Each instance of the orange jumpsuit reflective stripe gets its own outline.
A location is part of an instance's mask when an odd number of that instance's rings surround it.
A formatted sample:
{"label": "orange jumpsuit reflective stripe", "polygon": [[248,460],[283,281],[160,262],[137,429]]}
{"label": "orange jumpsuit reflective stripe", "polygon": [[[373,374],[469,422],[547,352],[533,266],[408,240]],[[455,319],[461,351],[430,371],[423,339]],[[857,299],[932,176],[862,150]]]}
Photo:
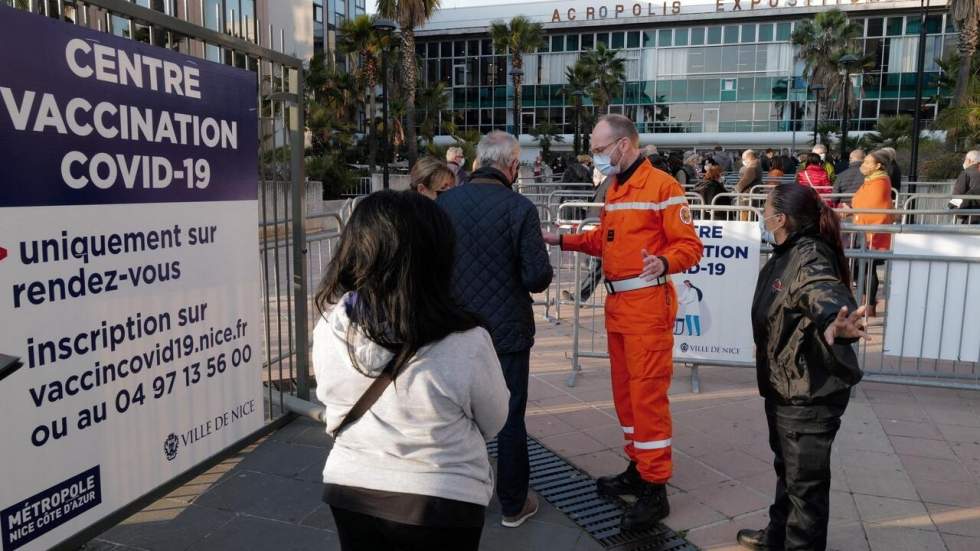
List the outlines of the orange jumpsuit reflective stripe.
{"label": "orange jumpsuit reflective stripe", "polygon": [[[626,442],[625,451],[637,463],[640,474],[648,482],[665,483],[671,476],[671,419],[667,395],[672,374],[673,325],[677,310],[677,300],[673,285],[669,284],[611,295],[606,298],[605,313],[612,377],[613,397]],[[607,280],[628,279],[639,275],[644,267],[641,250],[666,259],[670,273],[681,273],[699,262],[703,249],[694,227],[690,210],[681,187],[671,176],[654,168],[648,161],[643,161],[626,182],[618,182],[608,190],[599,226],[587,232],[563,236],[562,248],[602,257],[604,275]]]}

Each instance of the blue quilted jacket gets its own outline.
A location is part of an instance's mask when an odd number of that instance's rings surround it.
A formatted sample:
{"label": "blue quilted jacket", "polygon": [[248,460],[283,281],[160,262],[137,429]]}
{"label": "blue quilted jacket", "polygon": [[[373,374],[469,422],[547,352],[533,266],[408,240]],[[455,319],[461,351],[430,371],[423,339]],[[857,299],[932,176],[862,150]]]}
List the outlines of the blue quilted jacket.
{"label": "blue quilted jacket", "polygon": [[536,208],[527,198],[511,190],[510,184],[501,172],[492,168],[482,168],[474,172],[467,184],[440,194],[438,204],[448,213],[454,224],[456,235],[456,259],[454,269],[453,288],[457,297],[468,309],[481,316],[487,322],[497,354],[518,352],[530,349],[534,343],[535,326],[533,318],[531,293],[543,292],[550,284],[553,273],[546,247],[542,239],[539,218]]}

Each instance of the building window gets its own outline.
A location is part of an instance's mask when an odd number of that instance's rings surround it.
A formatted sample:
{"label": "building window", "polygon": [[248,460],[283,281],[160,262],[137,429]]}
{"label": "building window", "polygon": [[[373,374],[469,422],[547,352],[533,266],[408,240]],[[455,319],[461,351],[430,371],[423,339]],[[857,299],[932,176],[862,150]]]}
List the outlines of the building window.
{"label": "building window", "polygon": [[729,26],[724,26],[724,44],[734,44],[738,42],[738,38],[739,30],[738,26],[733,25]]}
{"label": "building window", "polygon": [[566,36],[566,50],[572,52],[579,50],[579,35],[574,34]]}
{"label": "building window", "polygon": [[674,45],[679,46],[688,46],[688,35],[689,29],[685,28],[679,28],[675,29],[674,36]]}
{"label": "building window", "polygon": [[656,45],[656,35],[655,31],[644,31],[643,36],[643,48],[654,48]]}
{"label": "building window", "polygon": [[551,37],[551,52],[565,52],[565,35],[556,35]]}
{"label": "building window", "polygon": [[721,44],[722,31],[722,27],[709,27],[707,34],[707,44],[714,45]]}
{"label": "building window", "polygon": [[581,34],[581,47],[582,51],[594,49],[594,36],[591,32],[587,34]]}
{"label": "building window", "polygon": [[727,92],[732,92],[736,90],[736,79],[722,79],[722,91]]}
{"label": "building window", "polygon": [[602,33],[597,33],[596,38],[596,44],[605,47],[609,48],[609,33],[604,32]]}
{"label": "building window", "polygon": [[658,47],[668,47],[672,45],[672,29],[660,29],[658,32]]}
{"label": "building window", "polygon": [[691,39],[690,43],[692,46],[701,45],[705,44],[705,29],[702,27],[696,27],[691,29]]}
{"label": "building window", "polygon": [[759,35],[758,40],[761,42],[769,42],[773,41],[774,35],[774,29],[773,24],[769,23],[764,24],[759,24]]}
{"label": "building window", "polygon": [[640,31],[632,31],[627,33],[627,48],[640,48]]}
{"label": "building window", "polygon": [[623,49],[625,46],[625,33],[620,31],[612,33],[612,42],[611,49]]}
{"label": "building window", "polygon": [[879,37],[883,36],[883,18],[867,18],[866,33],[866,37]]}
{"label": "building window", "polygon": [[750,43],[756,41],[756,24],[746,24],[741,26],[741,43]]}
{"label": "building window", "polygon": [[887,36],[898,36],[902,35],[904,18],[900,17],[887,17],[887,23],[886,30]]}
{"label": "building window", "polygon": [[792,26],[790,22],[781,22],[777,24],[776,31],[776,40],[781,42],[785,42],[790,40],[792,32]]}

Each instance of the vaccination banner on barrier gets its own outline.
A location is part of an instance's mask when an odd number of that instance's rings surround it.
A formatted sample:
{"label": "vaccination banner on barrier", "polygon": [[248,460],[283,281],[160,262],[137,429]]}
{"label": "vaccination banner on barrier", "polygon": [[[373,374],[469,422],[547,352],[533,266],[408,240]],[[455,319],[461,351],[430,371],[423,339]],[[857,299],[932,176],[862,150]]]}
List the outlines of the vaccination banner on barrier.
{"label": "vaccination banner on barrier", "polygon": [[749,315],[760,264],[760,230],[757,223],[736,221],[697,221],[696,228],[704,246],[701,262],[687,271],[672,276],[679,303],[674,328],[674,361],[716,361],[753,363],[754,359],[754,342]]}
{"label": "vaccination banner on barrier", "polygon": [[894,253],[897,258],[903,255],[950,257],[962,258],[960,262],[916,260],[894,260],[890,269],[890,282],[885,330],[884,351],[885,355],[967,362],[980,362],[980,338],[976,338],[980,322],[980,273],[980,236],[961,235],[903,234],[894,235]]}
{"label": "vaccination banner on barrier", "polygon": [[263,426],[258,268],[256,75],[6,7],[0,7],[0,35],[10,47],[0,49],[0,314],[0,420],[0,550],[47,550]]}

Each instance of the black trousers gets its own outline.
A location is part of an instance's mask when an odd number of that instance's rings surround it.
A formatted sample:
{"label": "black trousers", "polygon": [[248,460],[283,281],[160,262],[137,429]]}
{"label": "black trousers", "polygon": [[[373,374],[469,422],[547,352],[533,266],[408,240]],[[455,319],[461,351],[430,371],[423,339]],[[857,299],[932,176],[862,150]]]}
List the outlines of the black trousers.
{"label": "black trousers", "polygon": [[581,301],[584,302],[588,301],[603,278],[602,263],[600,258],[591,258],[589,264],[590,268],[588,272],[582,276],[584,278],[580,291]]}
{"label": "black trousers", "polygon": [[497,493],[503,516],[515,516],[522,510],[527,496],[530,471],[525,420],[528,390],[530,350],[498,355],[510,396],[507,421],[497,437],[498,447],[497,470]]}
{"label": "black trousers", "polygon": [[885,261],[883,260],[873,260],[868,268],[869,272],[868,277],[870,281],[866,295],[868,304],[873,305],[876,303],[880,283],[877,268],[884,265]]}
{"label": "black trousers", "polygon": [[845,392],[834,401],[836,405],[802,406],[783,406],[767,400],[766,407],[770,445],[775,455],[774,466],[777,477],[776,495],[770,510],[769,538],[771,548],[789,551],[820,551],[826,549],[829,517],[829,505],[831,474],[830,467],[831,446],[841,423],[841,418],[846,408],[848,393]]}
{"label": "black trousers", "polygon": [[434,549],[449,549],[467,551],[478,551],[480,539],[483,527],[448,527],[420,526],[403,524],[335,507],[330,507],[336,523],[342,551],[430,551]]}

